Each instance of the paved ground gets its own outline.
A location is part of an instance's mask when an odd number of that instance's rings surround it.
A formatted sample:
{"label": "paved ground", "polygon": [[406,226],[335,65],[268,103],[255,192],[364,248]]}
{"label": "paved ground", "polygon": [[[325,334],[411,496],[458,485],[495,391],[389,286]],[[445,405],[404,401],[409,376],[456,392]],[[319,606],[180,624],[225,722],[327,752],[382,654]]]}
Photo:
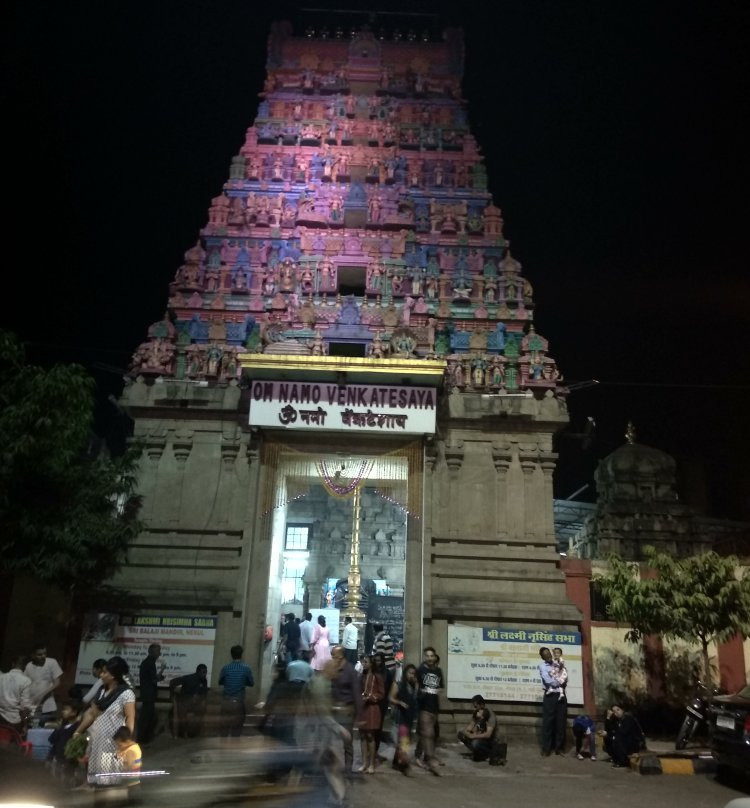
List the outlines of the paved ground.
{"label": "paved ground", "polygon": [[[711,775],[674,776],[666,775],[642,776],[627,769],[614,769],[604,761],[578,761],[573,753],[563,757],[542,758],[535,747],[511,746],[506,767],[491,767],[485,763],[475,763],[463,754],[464,746],[450,742],[440,747],[440,778],[414,767],[407,777],[393,770],[390,765],[393,747],[388,746],[383,749],[388,758],[374,775],[357,777],[350,785],[348,800],[352,805],[409,808],[416,806],[434,808],[464,808],[508,806],[536,808],[552,800],[556,808],[577,808],[591,800],[611,808],[721,808],[733,798],[747,795],[736,787],[720,783]],[[228,752],[213,741],[177,741],[161,735],[143,755],[146,768],[163,768],[170,771],[172,801],[157,800],[159,805],[173,804],[180,807],[203,804],[214,786],[221,791],[231,780],[232,773],[245,767],[242,756],[248,761],[258,749],[258,739],[249,739],[243,752]],[[278,795],[276,789],[263,787],[249,792],[250,798],[233,800],[231,804],[301,804],[311,807],[324,803],[321,799]]]}

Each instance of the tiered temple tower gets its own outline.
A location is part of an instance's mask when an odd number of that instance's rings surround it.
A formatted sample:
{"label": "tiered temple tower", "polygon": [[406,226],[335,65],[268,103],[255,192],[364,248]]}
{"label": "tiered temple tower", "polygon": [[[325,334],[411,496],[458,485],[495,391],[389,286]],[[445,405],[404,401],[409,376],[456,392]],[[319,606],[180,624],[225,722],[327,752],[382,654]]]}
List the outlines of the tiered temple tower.
{"label": "tiered temple tower", "polygon": [[[153,609],[206,609],[220,615],[216,654],[219,659],[239,637],[254,667],[264,669],[270,651],[260,638],[265,624],[275,624],[271,582],[277,550],[271,535],[284,499],[277,496],[279,451],[346,453],[365,456],[402,451],[408,456],[408,518],[405,533],[405,644],[408,658],[416,660],[428,641],[447,657],[447,624],[528,626],[575,630],[581,615],[566,599],[556,554],[552,511],[553,433],[568,421],[564,385],[545,338],[535,330],[532,286],[504,235],[502,214],[489,193],[485,166],[469,125],[460,87],[464,45],[459,31],[449,29],[441,42],[377,38],[366,28],[345,39],[321,35],[293,36],[288,24],[278,24],[269,37],[268,70],[255,119],[231,165],[228,181],[208,209],[208,221],[170,283],[168,312],[136,350],[123,400],[133,415],[144,452],[141,480],[146,528],[118,582],[139,593]],[[377,410],[368,397],[365,409],[342,409],[335,424],[329,410],[295,410],[282,383],[383,386],[408,391],[415,384],[434,393],[433,425],[417,426],[397,409]],[[268,421],[253,413],[265,390],[288,406]],[[463,710],[464,703],[445,703],[446,710]],[[508,712],[529,715],[522,707],[508,705]]]}

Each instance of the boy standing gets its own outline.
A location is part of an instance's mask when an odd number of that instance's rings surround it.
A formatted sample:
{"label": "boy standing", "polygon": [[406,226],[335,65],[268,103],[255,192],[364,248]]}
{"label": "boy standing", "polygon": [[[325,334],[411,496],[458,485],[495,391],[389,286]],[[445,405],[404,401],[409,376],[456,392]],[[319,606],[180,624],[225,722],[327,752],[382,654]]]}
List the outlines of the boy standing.
{"label": "boy standing", "polygon": [[67,785],[74,785],[75,777],[79,762],[66,757],[65,752],[66,744],[72,737],[79,724],[78,713],[78,705],[72,701],[66,701],[61,705],[60,712],[61,719],[60,726],[51,733],[48,740],[50,747],[46,761],[52,766],[54,775],[62,780]]}
{"label": "boy standing", "polygon": [[444,682],[442,670],[437,665],[437,653],[433,647],[426,647],[423,652],[423,662],[418,669],[417,676],[419,685],[418,698],[418,730],[420,742],[424,757],[424,764],[434,776],[440,776],[435,759],[435,738],[439,707],[439,694]]}

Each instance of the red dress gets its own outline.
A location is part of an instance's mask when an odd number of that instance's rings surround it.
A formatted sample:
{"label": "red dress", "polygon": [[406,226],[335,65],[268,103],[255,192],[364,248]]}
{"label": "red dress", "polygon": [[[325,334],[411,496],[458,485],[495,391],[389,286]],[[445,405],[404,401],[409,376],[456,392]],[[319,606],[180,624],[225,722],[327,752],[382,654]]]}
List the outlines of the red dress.
{"label": "red dress", "polygon": [[381,717],[380,702],[385,698],[385,686],[383,676],[378,673],[369,672],[362,675],[361,680],[363,696],[363,721],[362,730],[369,732],[373,732],[379,730],[381,722]]}

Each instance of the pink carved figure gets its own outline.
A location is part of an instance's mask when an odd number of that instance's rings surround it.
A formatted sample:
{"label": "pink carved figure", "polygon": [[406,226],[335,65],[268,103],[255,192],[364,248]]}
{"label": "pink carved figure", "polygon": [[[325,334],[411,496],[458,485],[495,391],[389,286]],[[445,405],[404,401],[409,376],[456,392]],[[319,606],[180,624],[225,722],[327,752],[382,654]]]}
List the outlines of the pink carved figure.
{"label": "pink carved figure", "polygon": [[402,312],[402,324],[405,326],[410,326],[410,321],[411,311],[414,307],[415,303],[414,299],[410,296],[405,296]]}
{"label": "pink carved figure", "polygon": [[304,293],[308,293],[313,291],[314,283],[314,278],[309,266],[306,266],[302,273],[300,281],[301,288]]}
{"label": "pink carved figure", "polygon": [[381,207],[381,199],[379,194],[375,194],[370,197],[368,205],[369,222],[376,223],[380,221]]}
{"label": "pink carved figure", "polygon": [[337,176],[348,176],[349,170],[349,158],[346,153],[342,153],[339,157],[338,162],[336,167],[337,171]]}

